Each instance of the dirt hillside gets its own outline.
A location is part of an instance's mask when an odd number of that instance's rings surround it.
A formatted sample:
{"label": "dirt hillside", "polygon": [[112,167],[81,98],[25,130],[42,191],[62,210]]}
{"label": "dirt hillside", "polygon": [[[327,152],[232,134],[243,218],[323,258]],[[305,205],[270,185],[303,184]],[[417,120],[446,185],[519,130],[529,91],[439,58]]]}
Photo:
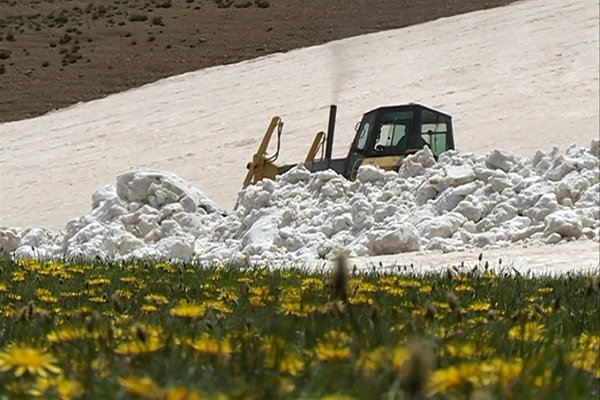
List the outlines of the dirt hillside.
{"label": "dirt hillside", "polygon": [[82,101],[98,98],[165,77],[210,66],[232,63],[271,53],[323,43],[331,40],[416,24],[439,18],[509,4],[511,0],[295,0],[124,0],[120,1],[62,0],[0,0],[0,122],[29,118]]}

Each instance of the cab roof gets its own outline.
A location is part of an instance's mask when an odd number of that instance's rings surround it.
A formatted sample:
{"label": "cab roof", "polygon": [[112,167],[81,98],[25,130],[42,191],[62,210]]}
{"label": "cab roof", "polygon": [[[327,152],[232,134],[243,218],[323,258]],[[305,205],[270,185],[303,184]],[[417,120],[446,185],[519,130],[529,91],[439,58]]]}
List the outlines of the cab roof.
{"label": "cab roof", "polygon": [[410,110],[414,111],[416,109],[427,110],[432,112],[438,114],[451,118],[451,115],[421,104],[415,103],[410,103],[408,104],[398,105],[382,106],[371,110],[364,114],[368,114],[373,112],[382,111],[396,110],[403,109]]}

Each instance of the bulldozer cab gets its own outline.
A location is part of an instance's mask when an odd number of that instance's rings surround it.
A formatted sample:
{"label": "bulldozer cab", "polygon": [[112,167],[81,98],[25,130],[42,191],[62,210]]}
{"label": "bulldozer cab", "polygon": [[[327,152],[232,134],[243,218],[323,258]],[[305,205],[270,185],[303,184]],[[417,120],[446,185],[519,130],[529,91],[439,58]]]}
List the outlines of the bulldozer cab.
{"label": "bulldozer cab", "polygon": [[425,147],[429,147],[436,159],[443,152],[450,149],[454,149],[454,145],[451,116],[419,104],[410,104],[397,106],[381,107],[365,113],[361,121],[357,126],[356,135],[349,152],[344,173],[349,178],[354,178],[359,165],[377,165],[385,169],[393,169],[397,167],[405,156],[416,152]]}
{"label": "bulldozer cab", "polygon": [[410,104],[401,106],[383,107],[367,112],[358,126],[357,132],[351,151],[366,157],[373,157],[389,155],[406,155],[428,146],[436,157],[446,150],[454,148],[451,119],[449,115],[440,112],[418,104]]}

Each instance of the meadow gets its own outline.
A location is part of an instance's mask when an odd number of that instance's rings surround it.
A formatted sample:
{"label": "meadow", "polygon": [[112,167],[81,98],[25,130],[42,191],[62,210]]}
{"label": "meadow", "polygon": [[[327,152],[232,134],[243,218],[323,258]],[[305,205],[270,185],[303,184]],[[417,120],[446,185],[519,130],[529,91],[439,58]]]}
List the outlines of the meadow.
{"label": "meadow", "polygon": [[451,268],[444,274],[421,275],[404,266],[358,271],[339,259],[333,271],[310,271],[299,268],[276,270],[256,267],[208,266],[142,260],[128,263],[71,263],[0,259],[0,398],[123,399],[259,399],[282,398],[323,399],[483,399],[506,398],[529,399],[599,398],[600,370],[599,275],[591,274],[544,277],[522,276],[515,272],[494,273],[484,261],[469,269]]}

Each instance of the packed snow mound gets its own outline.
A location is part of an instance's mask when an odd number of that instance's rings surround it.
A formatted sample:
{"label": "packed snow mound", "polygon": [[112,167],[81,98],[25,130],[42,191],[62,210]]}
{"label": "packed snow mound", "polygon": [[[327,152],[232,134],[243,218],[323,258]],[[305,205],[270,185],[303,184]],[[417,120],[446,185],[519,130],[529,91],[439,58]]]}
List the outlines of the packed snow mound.
{"label": "packed snow mound", "polygon": [[219,263],[301,261],[332,258],[340,249],[347,249],[351,256],[366,256],[430,250],[452,251],[476,247],[498,247],[517,242],[553,244],[565,240],[587,239],[598,240],[600,236],[600,144],[595,139],[589,149],[572,145],[563,154],[556,148],[547,153],[539,151],[529,159],[496,149],[486,154],[446,152],[436,162],[428,148],[406,158],[397,172],[384,171],[372,166],[360,167],[356,181],[349,181],[331,170],[311,174],[302,164],[273,180],[265,180],[240,192],[237,209],[229,214],[223,212],[199,190],[172,173],[148,170],[128,172],[117,177],[117,183],[97,190],[92,196],[93,208],[90,214],[68,221],[64,231],[56,233],[41,229],[0,228],[0,252],[16,257],[87,259],[129,259],[149,256],[164,259],[196,260]]}

